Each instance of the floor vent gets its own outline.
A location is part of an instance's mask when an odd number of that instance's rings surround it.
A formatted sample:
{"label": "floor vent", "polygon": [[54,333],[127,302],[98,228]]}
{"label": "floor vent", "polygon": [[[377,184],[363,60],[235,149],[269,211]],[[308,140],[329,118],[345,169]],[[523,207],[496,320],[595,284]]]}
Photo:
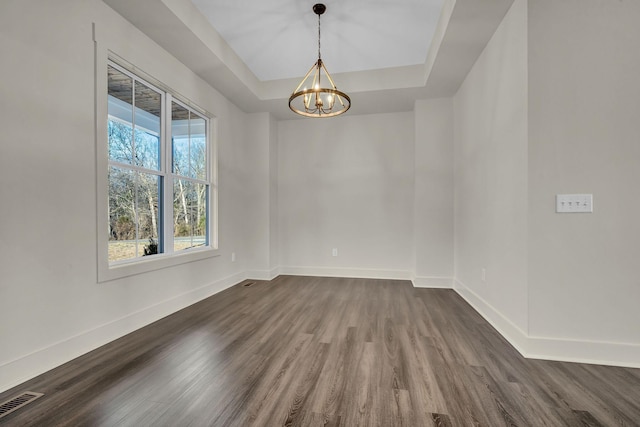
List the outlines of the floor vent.
{"label": "floor vent", "polygon": [[0,404],[0,418],[1,418],[18,409],[32,402],[45,394],[42,393],[26,392]]}
{"label": "floor vent", "polygon": [[255,282],[248,282],[243,285],[245,287],[249,287],[255,284]]}

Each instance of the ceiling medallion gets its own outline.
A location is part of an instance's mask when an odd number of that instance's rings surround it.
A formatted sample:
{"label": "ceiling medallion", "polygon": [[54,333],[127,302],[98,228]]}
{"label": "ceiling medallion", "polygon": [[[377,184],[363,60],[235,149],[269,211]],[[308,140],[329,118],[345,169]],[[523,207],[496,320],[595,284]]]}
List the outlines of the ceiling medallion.
{"label": "ceiling medallion", "polygon": [[289,108],[296,113],[308,117],[320,118],[327,117],[333,117],[344,113],[351,107],[351,102],[350,97],[343,92],[338,90],[324,64],[321,58],[320,45],[320,17],[326,10],[325,4],[314,4],[313,9],[314,13],[318,15],[318,59],[289,98]]}

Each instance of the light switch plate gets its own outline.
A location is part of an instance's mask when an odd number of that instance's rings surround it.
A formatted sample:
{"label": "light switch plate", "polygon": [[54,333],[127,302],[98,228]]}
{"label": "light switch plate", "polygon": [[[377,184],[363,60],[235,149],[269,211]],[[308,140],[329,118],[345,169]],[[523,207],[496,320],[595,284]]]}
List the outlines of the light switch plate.
{"label": "light switch plate", "polygon": [[566,194],[562,195],[558,194],[556,197],[556,213],[593,213],[593,194]]}

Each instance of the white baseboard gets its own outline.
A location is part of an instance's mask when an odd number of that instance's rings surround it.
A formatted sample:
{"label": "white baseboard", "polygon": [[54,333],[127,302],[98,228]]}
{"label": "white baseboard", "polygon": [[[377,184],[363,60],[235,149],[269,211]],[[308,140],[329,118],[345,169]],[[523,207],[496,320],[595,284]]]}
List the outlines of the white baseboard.
{"label": "white baseboard", "polygon": [[260,280],[269,281],[274,279],[280,275],[280,267],[277,267],[270,270],[250,270],[246,272],[247,279],[256,280]]}
{"label": "white baseboard", "polygon": [[380,279],[410,280],[412,276],[411,272],[407,271],[397,270],[360,269],[354,268],[313,267],[303,267],[281,266],[278,272],[283,275],[313,276],[324,277],[340,277],[357,278]]}
{"label": "white baseboard", "polygon": [[467,302],[505,338],[518,351],[526,358],[616,366],[635,368],[640,368],[640,345],[634,344],[554,338],[530,336],[511,322],[497,310],[467,287],[463,283],[456,279],[454,289]]}
{"label": "white baseboard", "polygon": [[131,314],[51,345],[19,358],[0,365],[0,392],[7,390],[112,341],[206,298],[246,279],[246,273],[242,272],[222,279],[138,311]]}
{"label": "white baseboard", "polygon": [[436,288],[453,289],[453,277],[439,276],[427,276],[425,277],[414,277],[411,279],[414,287],[419,288]]}
{"label": "white baseboard", "polygon": [[608,365],[635,368],[640,368],[640,345],[621,343],[615,343],[595,341],[584,341],[564,339],[537,337],[529,337],[528,352],[527,358],[605,365]]}
{"label": "white baseboard", "polygon": [[514,324],[500,312],[457,279],[454,280],[454,290],[486,320],[523,356],[527,357],[527,350],[528,339],[527,334]]}

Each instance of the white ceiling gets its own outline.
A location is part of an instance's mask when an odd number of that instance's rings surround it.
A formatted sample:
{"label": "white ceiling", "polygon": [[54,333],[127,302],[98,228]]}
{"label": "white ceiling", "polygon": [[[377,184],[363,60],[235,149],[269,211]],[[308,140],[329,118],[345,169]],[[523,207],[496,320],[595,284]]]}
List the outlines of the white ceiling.
{"label": "white ceiling", "polygon": [[[331,73],[351,72],[412,65],[424,64],[444,0],[349,0],[323,0],[328,9],[321,17],[321,52],[325,64]],[[261,81],[300,77],[305,74],[317,58],[317,15],[311,10],[315,1],[285,0],[263,0],[259,2],[243,0],[191,0],[199,10],[255,75]]]}
{"label": "white ceiling", "polygon": [[[326,0],[327,11],[322,17],[322,56],[338,87],[351,97],[352,105],[348,115],[406,111],[412,110],[417,99],[453,96],[502,20],[514,0]],[[259,2],[242,0],[102,0],[245,112],[271,112],[276,119],[302,118],[288,110],[288,97],[317,58],[317,16],[312,12],[313,0],[263,0]],[[433,20],[437,14],[437,22],[434,29]],[[193,3],[198,3],[205,13]]]}

